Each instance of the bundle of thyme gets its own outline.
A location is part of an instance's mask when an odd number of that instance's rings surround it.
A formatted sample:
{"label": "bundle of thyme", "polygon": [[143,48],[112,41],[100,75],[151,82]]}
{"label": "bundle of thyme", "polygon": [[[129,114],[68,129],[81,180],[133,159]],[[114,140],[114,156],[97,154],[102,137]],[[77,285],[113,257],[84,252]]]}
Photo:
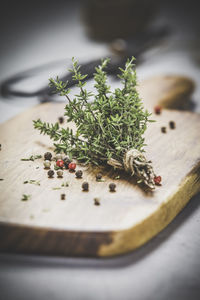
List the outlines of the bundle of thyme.
{"label": "bundle of thyme", "polygon": [[153,121],[149,119],[150,115],[148,111],[144,110],[142,102],[136,89],[137,84],[137,80],[134,62],[134,57],[127,61],[124,69],[119,68],[120,72],[119,77],[122,84],[122,88],[117,88],[112,92],[110,87],[107,83],[107,75],[105,70],[110,59],[103,59],[101,65],[98,66],[94,74],[94,81],[95,94],[85,89],[85,80],[88,75],[82,75],[77,60],[72,59],[73,67],[69,70],[72,74],[72,78],[80,91],[73,100],[69,96],[70,91],[67,87],[67,82],[60,81],[58,77],[55,80],[50,77],[50,87],[58,94],[67,98],[68,102],[65,108],[65,116],[76,124],[76,132],[69,128],[60,128],[59,123],[51,124],[43,122],[39,119],[34,122],[34,127],[40,131],[40,133],[49,135],[54,142],[55,150],[56,153],[64,152],[71,158],[75,158],[80,162],[87,164],[91,163],[97,165],[106,163],[116,168],[123,169],[128,172],[137,177],[138,182],[142,182],[152,189],[155,187],[154,179],[155,175],[150,161],[147,161],[143,153],[145,144],[143,135],[147,127],[147,123]]}

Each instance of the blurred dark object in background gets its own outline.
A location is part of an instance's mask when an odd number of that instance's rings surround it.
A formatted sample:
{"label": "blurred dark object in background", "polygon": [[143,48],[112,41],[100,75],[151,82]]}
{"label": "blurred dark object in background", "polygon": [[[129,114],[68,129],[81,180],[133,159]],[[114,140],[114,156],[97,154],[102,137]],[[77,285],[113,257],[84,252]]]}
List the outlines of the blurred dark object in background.
{"label": "blurred dark object in background", "polygon": [[144,31],[151,21],[157,10],[159,0],[88,0],[84,2],[84,6],[82,6],[83,14],[88,31],[89,35],[93,38],[99,40],[104,40],[108,41],[117,38],[126,38],[130,36],[134,36],[136,33]]}

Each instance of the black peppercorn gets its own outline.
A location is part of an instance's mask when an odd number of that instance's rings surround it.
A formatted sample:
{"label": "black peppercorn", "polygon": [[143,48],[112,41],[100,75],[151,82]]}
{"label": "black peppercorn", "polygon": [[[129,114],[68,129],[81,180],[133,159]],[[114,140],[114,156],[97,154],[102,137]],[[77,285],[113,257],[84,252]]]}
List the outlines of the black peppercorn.
{"label": "black peppercorn", "polygon": [[162,133],[166,133],[166,127],[161,127],[161,131]]}
{"label": "black peppercorn", "polygon": [[48,173],[47,173],[49,178],[52,178],[54,175],[54,171],[53,170],[49,170]]}
{"label": "black peppercorn", "polygon": [[64,116],[63,118],[62,116],[58,118],[59,123],[62,124],[64,123]]}
{"label": "black peppercorn", "polygon": [[116,186],[116,184],[114,183],[110,183],[109,186],[110,192],[115,192]]}
{"label": "black peppercorn", "polygon": [[96,181],[98,181],[102,179],[102,174],[100,173],[99,172],[96,176]]}
{"label": "black peppercorn", "polygon": [[65,168],[68,169],[68,167],[71,162],[72,161],[68,158],[70,157],[66,157],[62,160],[64,161]]}
{"label": "black peppercorn", "polygon": [[61,194],[61,200],[65,200],[65,194]]}
{"label": "black peppercorn", "polygon": [[175,122],[174,121],[170,121],[169,124],[169,125],[171,129],[175,129]]}
{"label": "black peppercorn", "polygon": [[100,204],[100,199],[98,198],[94,198],[94,205],[99,206]]}
{"label": "black peppercorn", "polygon": [[76,177],[78,178],[82,178],[83,173],[82,170],[77,170],[75,174]]}
{"label": "black peppercorn", "polygon": [[47,160],[51,161],[52,157],[52,154],[50,152],[46,152],[44,155],[44,159]]}
{"label": "black peppercorn", "polygon": [[82,187],[83,192],[84,191],[88,191],[89,190],[89,186],[88,182],[83,182]]}

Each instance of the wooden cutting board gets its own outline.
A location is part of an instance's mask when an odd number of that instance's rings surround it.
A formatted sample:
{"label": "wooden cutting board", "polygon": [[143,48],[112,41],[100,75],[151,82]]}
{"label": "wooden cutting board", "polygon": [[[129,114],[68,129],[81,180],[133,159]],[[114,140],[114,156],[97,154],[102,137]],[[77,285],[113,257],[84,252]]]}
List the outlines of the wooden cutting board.
{"label": "wooden cutting board", "polygon": [[[83,170],[83,179],[76,179],[74,174],[66,170],[63,178],[47,179],[47,172],[43,167],[43,160],[27,161],[21,161],[20,159],[35,154],[43,154],[47,151],[51,151],[52,144],[48,137],[41,136],[37,131],[33,129],[32,120],[39,118],[45,121],[55,122],[63,113],[64,104],[48,103],[34,107],[1,125],[0,126],[0,142],[2,146],[0,153],[0,178],[4,179],[0,184],[0,251],[75,256],[110,256],[125,253],[142,245],[154,236],[170,223],[186,204],[200,189],[200,115],[190,112],[164,109],[161,115],[152,115],[158,121],[150,125],[146,134],[147,147],[146,156],[152,160],[156,174],[162,175],[162,186],[158,187],[151,193],[146,193],[136,185],[134,179],[122,172],[114,171],[110,167],[100,169],[103,174],[104,182],[96,182],[95,177],[99,169],[77,167]],[[164,107],[173,107],[180,108],[187,104],[186,98],[190,95],[194,87],[190,79],[174,76],[167,76],[150,79],[144,82],[138,87],[146,105],[151,111],[156,104],[160,104]],[[89,192],[82,192],[81,187],[83,181],[88,181],[90,186]],[[108,191],[108,184],[114,181],[117,186],[115,194]],[[27,180],[35,180],[40,181],[40,186],[22,183]],[[22,194],[31,194],[31,199],[27,201],[21,201]],[[172,119],[176,124],[176,130],[169,129],[169,123]],[[94,197],[100,198],[100,206],[94,206]],[[70,185],[57,190],[53,188],[61,187],[62,183],[67,181]],[[168,133],[161,133],[161,126],[166,126]],[[60,200],[61,193],[66,193],[66,200]],[[113,179],[120,174],[120,179]]]}

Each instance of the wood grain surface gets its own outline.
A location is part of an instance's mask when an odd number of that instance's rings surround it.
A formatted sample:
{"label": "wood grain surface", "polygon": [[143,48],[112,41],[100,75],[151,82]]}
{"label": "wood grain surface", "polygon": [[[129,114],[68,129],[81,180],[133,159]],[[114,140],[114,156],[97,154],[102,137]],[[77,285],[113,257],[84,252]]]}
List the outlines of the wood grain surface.
{"label": "wood grain surface", "polygon": [[[0,142],[2,146],[0,153],[0,183],[0,251],[13,252],[76,256],[111,256],[125,253],[142,245],[154,236],[170,223],[191,198],[200,190],[200,115],[189,112],[164,109],[161,115],[152,115],[157,122],[151,124],[146,133],[146,156],[152,160],[156,174],[162,175],[162,186],[157,187],[154,192],[147,192],[135,184],[135,180],[122,172],[116,171],[108,167],[95,168],[78,166],[77,169],[83,169],[83,179],[76,179],[74,173],[65,170],[63,178],[47,178],[47,171],[43,166],[43,159],[33,161],[21,161],[21,158],[39,154],[43,155],[47,151],[53,151],[52,144],[48,137],[39,135],[38,131],[33,129],[32,120],[39,118],[45,121],[55,122],[63,113],[64,104],[48,103],[34,107],[10,120],[0,126]],[[176,76],[165,76],[149,79],[140,84],[139,90],[146,107],[152,110],[154,106],[160,104],[164,107],[184,107],[194,87],[193,82],[187,78]],[[83,181],[89,181],[89,192],[82,192],[81,186]],[[115,182],[117,186],[115,193],[110,193],[108,187],[110,182]],[[100,170],[103,174],[104,182],[96,182],[95,176]],[[40,186],[22,183],[27,180],[36,180],[40,182]],[[31,198],[27,201],[21,201],[22,194],[30,194]],[[176,128],[173,130],[168,127],[171,120],[176,122]],[[99,197],[100,202],[99,206],[94,205],[94,197]],[[61,192],[66,194],[66,200],[60,200]],[[166,126],[167,133],[161,133],[161,126]],[[65,182],[69,183],[69,187],[60,187]],[[115,179],[119,174],[121,179]],[[73,123],[68,125],[73,127]]]}

